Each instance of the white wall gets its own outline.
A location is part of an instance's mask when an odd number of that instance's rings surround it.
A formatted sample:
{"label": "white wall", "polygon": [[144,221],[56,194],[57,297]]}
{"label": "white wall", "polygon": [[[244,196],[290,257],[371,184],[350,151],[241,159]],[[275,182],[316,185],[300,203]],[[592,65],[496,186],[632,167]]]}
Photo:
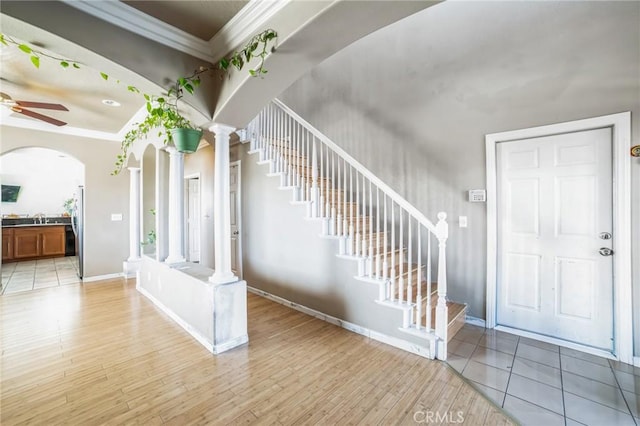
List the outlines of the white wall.
{"label": "white wall", "polygon": [[3,215],[12,214],[31,216],[42,212],[48,216],[60,216],[64,211],[63,205],[66,200],[73,197],[78,185],[84,185],[84,165],[73,157],[58,151],[39,148],[22,148],[5,154],[0,157],[0,179],[3,185],[20,185],[21,189],[16,203],[5,202],[1,203],[0,211]]}

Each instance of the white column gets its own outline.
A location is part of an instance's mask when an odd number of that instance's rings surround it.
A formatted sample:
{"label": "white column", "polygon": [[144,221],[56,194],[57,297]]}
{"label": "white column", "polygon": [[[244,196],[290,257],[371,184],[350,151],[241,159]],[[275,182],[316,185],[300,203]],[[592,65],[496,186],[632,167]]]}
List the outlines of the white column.
{"label": "white column", "polygon": [[129,222],[129,247],[130,253],[128,259],[124,263],[123,267],[125,276],[132,276],[139,268],[139,263],[141,259],[141,203],[140,180],[140,168],[136,167],[128,167],[130,174],[130,179]]}
{"label": "white column", "polygon": [[214,186],[214,245],[215,273],[209,278],[209,282],[220,284],[232,282],[239,280],[231,271],[231,246],[230,223],[230,185],[229,181],[230,167],[229,141],[230,135],[235,129],[232,127],[220,124],[214,124],[208,129],[215,134]]}
{"label": "white column", "polygon": [[165,262],[171,264],[176,263],[185,262],[183,238],[184,234],[184,155],[173,147],[167,147],[166,150],[170,153],[169,178],[169,233],[168,231],[169,254]]}
{"label": "white column", "polygon": [[140,259],[141,255],[141,210],[140,177],[141,168],[136,167],[128,167],[130,174],[130,202],[129,227],[130,253],[128,261],[136,261]]}

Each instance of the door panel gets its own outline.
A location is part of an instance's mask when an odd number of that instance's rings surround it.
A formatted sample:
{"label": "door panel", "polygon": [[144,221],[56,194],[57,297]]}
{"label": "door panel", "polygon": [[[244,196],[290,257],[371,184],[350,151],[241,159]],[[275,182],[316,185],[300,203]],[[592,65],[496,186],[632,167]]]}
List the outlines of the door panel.
{"label": "door panel", "polygon": [[612,203],[611,128],[586,131],[498,143],[496,149],[497,159],[498,256],[497,319],[498,324],[558,338],[611,351],[613,347],[613,288],[612,257],[599,255],[600,247],[612,247],[612,241],[599,239],[600,232],[612,232]]}

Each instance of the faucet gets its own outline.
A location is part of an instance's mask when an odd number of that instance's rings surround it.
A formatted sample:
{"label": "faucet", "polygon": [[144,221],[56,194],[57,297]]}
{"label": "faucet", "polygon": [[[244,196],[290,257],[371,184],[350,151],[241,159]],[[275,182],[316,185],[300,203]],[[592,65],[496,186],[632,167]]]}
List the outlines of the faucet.
{"label": "faucet", "polygon": [[38,213],[33,215],[34,220],[34,224],[38,223],[41,224],[42,224],[42,219],[46,216],[42,213]]}

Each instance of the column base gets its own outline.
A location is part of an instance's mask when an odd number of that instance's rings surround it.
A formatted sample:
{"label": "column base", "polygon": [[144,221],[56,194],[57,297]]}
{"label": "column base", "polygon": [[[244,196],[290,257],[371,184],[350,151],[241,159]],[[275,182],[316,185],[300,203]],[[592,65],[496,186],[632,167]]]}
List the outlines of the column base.
{"label": "column base", "polygon": [[236,282],[240,279],[231,272],[217,274],[219,273],[215,272],[214,273],[213,275],[209,277],[208,281],[214,284],[224,284]]}
{"label": "column base", "polygon": [[186,262],[186,259],[183,257],[172,257],[170,256],[165,259],[164,263],[171,265],[175,264],[182,263]]}
{"label": "column base", "polygon": [[227,284],[215,285],[213,289],[213,322],[214,326],[213,341],[213,353],[218,354],[244,344],[248,342],[247,323],[247,290],[246,281],[242,280]]}
{"label": "column base", "polygon": [[235,339],[222,343],[213,345],[212,354],[216,355],[247,343],[249,341],[248,334],[243,335]]}
{"label": "column base", "polygon": [[141,258],[133,259],[130,258],[123,262],[123,273],[126,278],[132,278],[136,276],[136,274],[140,269],[141,262]]}

